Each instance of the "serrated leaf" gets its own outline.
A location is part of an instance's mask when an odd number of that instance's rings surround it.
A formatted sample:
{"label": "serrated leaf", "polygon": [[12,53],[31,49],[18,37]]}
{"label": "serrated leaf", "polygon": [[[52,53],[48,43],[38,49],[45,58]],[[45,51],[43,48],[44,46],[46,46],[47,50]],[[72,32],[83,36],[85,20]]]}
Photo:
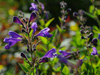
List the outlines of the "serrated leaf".
{"label": "serrated leaf", "polygon": [[19,63],[19,65],[24,72],[26,73],[30,72],[29,71],[24,65]]}
{"label": "serrated leaf", "polygon": [[50,24],[54,19],[53,17],[52,19],[48,20],[45,25],[45,27],[48,27]]}

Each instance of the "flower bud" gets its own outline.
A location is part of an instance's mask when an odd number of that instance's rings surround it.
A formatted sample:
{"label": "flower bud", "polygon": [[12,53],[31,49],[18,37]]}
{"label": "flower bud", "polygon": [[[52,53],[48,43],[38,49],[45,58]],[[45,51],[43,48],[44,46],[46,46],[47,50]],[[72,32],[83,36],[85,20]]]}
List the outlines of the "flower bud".
{"label": "flower bud", "polygon": [[88,38],[91,38],[93,35],[93,33],[90,33],[88,36]]}
{"label": "flower bud", "polygon": [[84,29],[84,26],[82,25],[79,27],[82,29]]}
{"label": "flower bud", "polygon": [[25,33],[27,32],[23,29],[22,28],[21,32],[25,32]]}
{"label": "flower bud", "polygon": [[71,8],[68,8],[67,11],[68,13],[71,12]]}
{"label": "flower bud", "polygon": [[97,46],[97,39],[95,38],[94,37],[91,43],[96,46]]}
{"label": "flower bud", "polygon": [[84,31],[82,30],[79,31],[81,32],[79,33],[84,34]]}
{"label": "flower bud", "polygon": [[85,37],[83,36],[81,36],[81,39],[85,39]]}
{"label": "flower bud", "polygon": [[26,60],[27,58],[24,53],[21,53],[21,57],[25,58]]}
{"label": "flower bud", "polygon": [[75,12],[73,14],[74,17],[78,16],[78,14],[79,13]]}
{"label": "flower bud", "polygon": [[80,10],[77,12],[81,15],[84,15],[86,13],[82,10]]}

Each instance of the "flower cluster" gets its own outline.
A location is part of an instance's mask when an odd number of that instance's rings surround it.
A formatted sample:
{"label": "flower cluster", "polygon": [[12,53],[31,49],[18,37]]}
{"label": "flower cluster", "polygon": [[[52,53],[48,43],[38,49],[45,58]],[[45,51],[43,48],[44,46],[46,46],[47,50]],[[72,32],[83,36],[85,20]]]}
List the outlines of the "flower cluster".
{"label": "flower cluster", "polygon": [[[61,63],[65,63],[63,64],[73,67],[71,66],[75,67],[68,61],[66,60],[71,57],[73,54],[74,53],[69,53],[65,51],[59,50],[59,53],[61,54],[57,54],[56,51],[56,50],[57,49],[53,48],[47,52],[40,60],[39,63],[46,62],[48,62],[48,58],[52,58],[57,57]],[[83,62],[81,58],[79,61],[80,61],[80,65],[78,63],[78,67],[81,66]]]}
{"label": "flower cluster", "polygon": [[[30,16],[30,18],[28,19],[24,19],[24,17],[21,21],[18,17],[14,16],[16,17],[13,17],[13,22],[17,23],[18,24],[22,25],[23,29],[21,30],[29,35],[30,31],[31,30],[33,29],[33,34],[35,34],[36,30],[38,27],[36,22],[33,22],[36,18],[37,15],[33,12]],[[4,41],[5,42],[9,44],[5,46],[5,49],[8,49],[19,41],[20,41],[22,40],[17,38],[21,37],[21,38],[23,37],[15,32],[11,31],[10,30],[9,35],[12,37],[8,38],[5,38]],[[35,37],[39,36],[51,38],[50,37],[53,35],[49,33],[50,29],[47,27],[48,28],[45,28],[42,30],[37,34],[35,36],[33,35]]]}

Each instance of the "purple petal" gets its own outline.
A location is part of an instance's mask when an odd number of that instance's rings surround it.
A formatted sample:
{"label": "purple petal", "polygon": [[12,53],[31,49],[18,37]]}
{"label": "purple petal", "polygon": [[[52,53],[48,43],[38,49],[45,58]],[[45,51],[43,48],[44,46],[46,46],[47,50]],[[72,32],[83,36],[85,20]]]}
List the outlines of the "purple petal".
{"label": "purple petal", "polygon": [[3,48],[8,49],[10,49],[10,47],[11,46],[7,45]]}
{"label": "purple petal", "polygon": [[53,49],[49,50],[41,59],[39,62],[39,63],[44,62],[48,62],[48,58],[52,58],[56,55],[53,54],[57,51],[56,50],[54,47]]}
{"label": "purple petal", "polygon": [[21,41],[21,39],[11,38],[6,38],[5,37],[4,42],[8,43],[5,47],[5,49],[8,49],[19,41]]}
{"label": "purple petal", "polygon": [[31,27],[34,31],[33,30],[33,35],[36,31],[36,30],[38,27],[36,22],[33,22]]}
{"label": "purple petal", "polygon": [[29,10],[34,10],[33,7],[30,7]]}
{"label": "purple petal", "polygon": [[98,34],[98,38],[100,41],[100,34]]}
{"label": "purple petal", "polygon": [[45,28],[39,32],[36,36],[48,37],[49,38],[53,35],[48,32],[50,29],[49,28]]}
{"label": "purple petal", "polygon": [[33,21],[36,17],[36,13],[33,12],[30,17],[30,18],[29,22]]}
{"label": "purple petal", "polygon": [[44,8],[44,4],[40,3],[42,10],[43,11],[45,7]]}
{"label": "purple petal", "polygon": [[12,36],[9,38],[14,38],[23,37],[15,32],[11,31],[9,31],[8,35]]}
{"label": "purple petal", "polygon": [[56,49],[54,48],[50,50],[41,58],[46,58],[44,57],[51,58],[55,56],[56,55],[52,55],[56,52]]}
{"label": "purple petal", "polygon": [[37,5],[35,3],[31,3],[31,7],[29,9],[33,11],[33,10],[38,11]]}
{"label": "purple petal", "polygon": [[71,54],[69,53],[68,53],[65,51],[59,50],[59,53],[63,54],[61,55],[65,57]]}
{"label": "purple petal", "polygon": [[67,64],[67,59],[61,55],[57,55],[57,58],[59,58],[59,61],[62,63]]}
{"label": "purple petal", "polygon": [[13,22],[23,25],[23,24],[19,19],[18,17],[14,16],[13,18]]}
{"label": "purple petal", "polygon": [[98,55],[97,50],[94,46],[92,49],[94,50],[91,52],[91,55]]}

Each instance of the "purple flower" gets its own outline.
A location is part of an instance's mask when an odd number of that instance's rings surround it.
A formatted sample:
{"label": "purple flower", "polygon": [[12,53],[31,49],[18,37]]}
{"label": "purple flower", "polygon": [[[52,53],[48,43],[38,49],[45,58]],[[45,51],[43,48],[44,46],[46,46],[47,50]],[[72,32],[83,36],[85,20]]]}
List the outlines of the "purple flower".
{"label": "purple flower", "polygon": [[50,29],[49,28],[45,28],[39,32],[36,36],[48,37],[49,38],[53,35],[48,32]]}
{"label": "purple flower", "polygon": [[98,55],[97,50],[94,46],[92,49],[94,50],[91,52],[91,55]]}
{"label": "purple flower", "polygon": [[18,39],[16,38],[23,37],[15,32],[11,31],[10,30],[8,34],[10,35],[10,38],[6,38],[5,37],[4,42],[8,43],[5,47],[5,49],[8,49],[19,41],[21,41],[21,39]]}
{"label": "purple flower", "polygon": [[56,57],[60,59],[58,60],[62,63],[67,64],[67,59],[61,55],[57,55],[59,54],[55,55],[58,56]]}
{"label": "purple flower", "polygon": [[29,9],[33,11],[34,10],[38,11],[37,5],[35,3],[31,3],[31,7]]}
{"label": "purple flower", "polygon": [[5,49],[8,49],[19,41],[21,41],[21,39],[11,38],[6,38],[5,37],[4,42],[8,43],[5,47]]}
{"label": "purple flower", "polygon": [[23,25],[23,24],[19,19],[18,17],[14,16],[13,18],[13,22]]}
{"label": "purple flower", "polygon": [[36,17],[36,13],[33,12],[30,16],[29,22],[33,21]]}
{"label": "purple flower", "polygon": [[[23,25],[23,24],[19,18],[15,16],[13,18],[13,22]],[[29,22],[32,22],[36,17],[36,13],[33,12],[30,16]]]}
{"label": "purple flower", "polygon": [[44,4],[40,3],[42,10],[43,11],[45,7],[44,8]]}
{"label": "purple flower", "polygon": [[36,22],[33,22],[31,27],[34,31],[33,30],[33,35],[36,31],[36,30],[38,27]]}
{"label": "purple flower", "polygon": [[100,34],[98,34],[98,38],[100,41]]}
{"label": "purple flower", "polygon": [[10,38],[16,38],[21,37],[22,39],[22,36],[16,33],[17,32],[9,31],[8,35],[10,35]]}
{"label": "purple flower", "polygon": [[68,53],[65,51],[59,50],[59,54],[60,52],[64,58],[65,57],[71,54],[72,53]]}
{"label": "purple flower", "polygon": [[54,48],[50,50],[41,58],[42,59],[38,62],[42,63],[40,62],[47,62],[48,60],[48,58],[52,58],[56,55],[53,54],[56,52],[56,49]]}

